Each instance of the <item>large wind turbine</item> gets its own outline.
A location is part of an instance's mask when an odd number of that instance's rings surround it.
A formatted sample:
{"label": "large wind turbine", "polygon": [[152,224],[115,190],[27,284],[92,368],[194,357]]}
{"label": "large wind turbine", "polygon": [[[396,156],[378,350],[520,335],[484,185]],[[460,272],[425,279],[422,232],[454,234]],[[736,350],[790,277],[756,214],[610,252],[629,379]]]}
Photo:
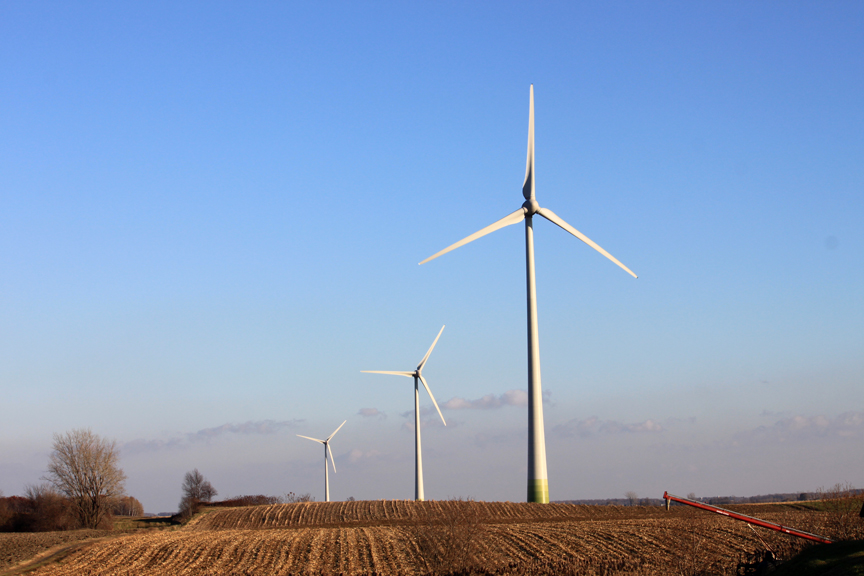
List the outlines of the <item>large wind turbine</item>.
{"label": "large wind turbine", "polygon": [[329,447],[329,443],[330,441],[347,421],[346,419],[330,436],[323,440],[310,437],[304,436],[298,434],[297,436],[318,442],[324,445],[325,453],[325,502],[330,502],[329,491],[329,479],[327,461],[327,456],[329,452],[331,462],[335,473],[336,472],[335,463],[332,455],[332,451]]}
{"label": "large wind turbine", "polygon": [[549,503],[549,498],[542,402],[537,314],[533,236],[533,215],[538,214],[575,236],[602,254],[634,277],[637,277],[632,271],[587,237],[567,223],[549,209],[541,208],[535,198],[534,137],[534,92],[532,83],[530,90],[528,143],[526,173],[522,189],[525,201],[519,209],[503,218],[422,261],[421,265],[461,246],[504,227],[525,221],[527,296],[529,419],[528,444],[528,478],[527,501]]}
{"label": "large wind turbine", "polygon": [[419,385],[418,381],[422,383],[430,397],[444,424],[446,427],[446,422],[425,379],[422,374],[422,370],[442,333],[445,326],[442,327],[429,349],[414,371],[409,372],[393,371],[360,371],[366,373],[371,373],[397,375],[408,377],[413,377],[414,381],[415,434],[415,500],[420,501],[424,501],[424,492],[422,462],[419,405]]}

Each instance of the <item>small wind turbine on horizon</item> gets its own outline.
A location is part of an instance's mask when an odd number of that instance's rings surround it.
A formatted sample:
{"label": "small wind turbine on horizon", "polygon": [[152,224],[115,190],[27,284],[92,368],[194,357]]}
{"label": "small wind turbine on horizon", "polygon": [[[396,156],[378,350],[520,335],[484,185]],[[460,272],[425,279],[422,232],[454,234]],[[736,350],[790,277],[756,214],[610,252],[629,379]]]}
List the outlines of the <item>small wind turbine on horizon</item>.
{"label": "small wind turbine on horizon", "polygon": [[330,436],[323,440],[297,434],[297,436],[324,444],[325,454],[324,462],[325,460],[325,502],[330,502],[329,491],[329,479],[327,461],[328,452],[329,453],[334,472],[336,472],[335,462],[332,455],[332,451],[329,446],[330,441],[347,421],[346,419]]}
{"label": "small wind turbine on horizon", "polygon": [[543,417],[539,351],[533,235],[533,216],[537,214],[557,225],[586,243],[633,276],[637,277],[632,271],[594,242],[566,222],[549,209],[541,208],[535,198],[534,141],[534,92],[532,83],[530,90],[528,141],[526,173],[522,189],[525,201],[519,209],[494,223],[455,243],[419,263],[423,264],[479,238],[504,227],[525,221],[527,294],[529,419],[528,428],[528,481],[527,502],[549,503],[549,495]]}
{"label": "small wind turbine on horizon", "polygon": [[388,374],[414,378],[415,438],[415,500],[424,501],[424,493],[421,446],[419,403],[419,382],[421,382],[429,395],[442,421],[446,425],[443,415],[425,379],[422,374],[422,370],[442,333],[445,326],[442,327],[429,349],[414,371],[360,371],[364,373]]}

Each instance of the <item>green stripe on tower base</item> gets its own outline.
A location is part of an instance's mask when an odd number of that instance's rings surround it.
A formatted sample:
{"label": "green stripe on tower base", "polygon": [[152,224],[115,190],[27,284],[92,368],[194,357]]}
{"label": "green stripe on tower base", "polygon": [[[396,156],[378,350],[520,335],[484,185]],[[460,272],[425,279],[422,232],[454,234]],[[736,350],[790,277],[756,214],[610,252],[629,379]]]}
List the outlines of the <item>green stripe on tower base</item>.
{"label": "green stripe on tower base", "polygon": [[528,484],[528,495],[527,502],[544,503],[549,503],[549,498],[548,479],[529,479]]}

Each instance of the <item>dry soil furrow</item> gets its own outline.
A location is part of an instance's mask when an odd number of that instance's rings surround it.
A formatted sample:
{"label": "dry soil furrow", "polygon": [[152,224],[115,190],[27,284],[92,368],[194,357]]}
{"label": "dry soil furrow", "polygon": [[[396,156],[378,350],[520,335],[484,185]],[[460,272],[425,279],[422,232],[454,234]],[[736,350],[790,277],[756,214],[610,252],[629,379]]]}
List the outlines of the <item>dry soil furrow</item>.
{"label": "dry soil furrow", "polygon": [[571,554],[572,548],[569,544],[570,531],[560,529],[558,525],[531,524],[523,529],[529,534],[533,540],[533,544],[538,551],[542,551],[543,555],[564,556]]}
{"label": "dry soil furrow", "polygon": [[326,531],[327,535],[322,552],[321,562],[323,570],[330,573],[337,573],[341,572],[340,568],[341,564],[341,529],[336,528]]}
{"label": "dry soil furrow", "polygon": [[399,568],[410,568],[401,566],[398,561],[392,557],[393,549],[388,544],[387,539],[375,537],[381,534],[382,529],[362,528],[368,539],[370,555],[372,562],[372,571],[382,574],[395,574],[402,573]]}
{"label": "dry soil furrow", "polygon": [[205,530],[235,528],[341,527],[348,525],[393,525],[409,523],[434,515],[446,515],[467,509],[474,516],[489,522],[562,522],[583,521],[595,519],[614,520],[654,518],[664,515],[678,516],[681,512],[666,512],[659,508],[629,507],[607,507],[602,516],[593,507],[564,504],[539,505],[523,503],[502,503],[435,501],[420,502],[406,501],[376,501],[364,502],[301,503],[226,509],[214,509],[192,521],[186,529]]}
{"label": "dry soil furrow", "polygon": [[658,556],[667,556],[671,554],[671,550],[667,533],[662,527],[653,527],[649,525],[641,525],[633,532],[633,536],[637,541],[636,548],[639,550],[646,550],[646,554],[651,557]]}
{"label": "dry soil furrow", "polygon": [[525,525],[520,525],[518,529],[520,534],[527,546],[529,546],[533,556],[538,558],[546,556],[551,556],[556,557],[565,555],[570,551],[562,547],[552,536],[552,526],[541,524],[527,524]]}
{"label": "dry soil furrow", "polygon": [[624,535],[616,530],[612,529],[603,522],[596,522],[592,524],[591,529],[586,529],[583,533],[584,549],[592,555],[601,556],[611,558],[618,558],[627,557],[632,551],[632,547],[627,544],[624,540]]}
{"label": "dry soil furrow", "polygon": [[[540,506],[512,503],[379,501],[342,503],[304,503],[207,511],[182,530],[131,534],[90,544],[66,557],[62,563],[41,567],[34,573],[47,576],[87,575],[100,576],[176,574],[193,576],[270,574],[309,574],[322,571],[349,575],[413,573],[425,564],[417,538],[433,522],[432,530],[446,530],[449,522],[464,522],[464,516],[482,518],[485,524],[474,548],[483,566],[567,557],[590,563],[640,560],[651,565],[681,567],[682,557],[696,563],[706,556],[732,567],[741,554],[763,548],[760,539],[748,526],[717,515],[685,510],[670,511],[617,507],[602,508],[565,505]],[[794,526],[813,519],[804,512],[774,511],[774,521]],[[756,528],[769,547],[789,545],[787,536]],[[326,522],[332,527],[309,527]],[[351,522],[367,522],[368,526],[357,526]]]}
{"label": "dry soil furrow", "polygon": [[490,526],[484,538],[489,549],[494,551],[497,558],[505,563],[515,561],[520,558],[522,553],[517,542],[509,537],[509,530],[507,527],[495,526]]}
{"label": "dry soil furrow", "polygon": [[526,537],[522,530],[520,525],[511,525],[500,532],[501,537],[504,542],[502,548],[509,549],[508,559],[512,562],[524,562],[536,558],[535,550],[533,548],[530,537]]}
{"label": "dry soil furrow", "polygon": [[305,569],[310,572],[320,572],[322,565],[322,556],[326,547],[326,541],[328,537],[329,530],[320,529],[310,531],[312,536],[308,544],[306,558],[304,564]]}
{"label": "dry soil furrow", "polygon": [[291,567],[300,566],[305,566],[309,563],[311,551],[313,550],[313,542],[315,529],[306,529],[302,531],[301,536],[297,541],[294,549],[295,553],[292,559]]}
{"label": "dry soil furrow", "polygon": [[352,547],[353,547],[351,556],[353,569],[359,572],[371,572],[373,569],[373,561],[368,543],[368,535],[364,529],[351,529]]}

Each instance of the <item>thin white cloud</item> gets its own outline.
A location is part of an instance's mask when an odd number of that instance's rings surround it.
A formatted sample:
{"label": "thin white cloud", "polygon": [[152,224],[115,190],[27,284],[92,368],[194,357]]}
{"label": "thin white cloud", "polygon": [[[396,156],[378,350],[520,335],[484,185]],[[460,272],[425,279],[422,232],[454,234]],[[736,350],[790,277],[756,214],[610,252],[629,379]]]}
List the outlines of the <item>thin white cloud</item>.
{"label": "thin white cloud", "polygon": [[469,400],[459,397],[452,398],[441,405],[442,409],[456,410],[469,409],[493,409],[505,406],[527,406],[528,402],[528,396],[526,390],[510,390],[499,395],[489,394],[475,400]]}
{"label": "thin white cloud", "polygon": [[361,461],[376,460],[381,458],[382,453],[376,450],[365,451],[354,448],[346,456],[349,462],[353,463],[357,463]]}
{"label": "thin white cloud", "polygon": [[193,435],[199,438],[206,439],[213,438],[225,434],[272,434],[287,428],[294,428],[305,421],[301,419],[294,419],[285,421],[264,420],[260,421],[250,421],[240,424],[224,424],[220,426],[200,430]]}
{"label": "thin white cloud", "polygon": [[264,435],[273,434],[285,429],[294,429],[305,420],[299,419],[282,421],[269,420],[255,421],[249,421],[239,424],[232,424],[228,423],[215,427],[207,428],[162,440],[158,439],[138,439],[121,444],[121,449],[124,453],[129,454],[184,447],[199,442],[208,441],[227,434],[258,435]]}
{"label": "thin white cloud", "polygon": [[560,437],[572,437],[576,436],[587,438],[604,435],[609,435],[626,433],[635,434],[664,432],[666,428],[657,421],[649,419],[642,422],[627,424],[612,420],[601,420],[595,416],[585,419],[573,419],[565,423],[553,427],[553,432]]}
{"label": "thin white cloud", "polygon": [[[438,414],[436,413],[428,418],[422,418],[423,410],[421,410],[421,430],[431,428],[444,428],[445,426]],[[401,427],[404,430],[409,430],[413,432],[414,428],[413,410],[412,412],[403,414],[403,416],[409,413],[412,417],[404,422]],[[447,423],[446,427],[451,429],[459,426],[463,423],[457,420],[449,419]]]}
{"label": "thin white cloud", "polygon": [[[496,409],[508,406],[528,406],[528,393],[524,390],[509,390],[499,395],[487,394],[477,399],[471,400],[459,397],[454,397],[438,405],[443,410],[483,410]],[[431,417],[438,412],[430,403],[420,408],[421,417]],[[550,406],[556,405],[551,401],[551,391],[543,390],[543,404]],[[402,417],[413,418],[413,410],[401,413]]]}
{"label": "thin white cloud", "polygon": [[474,435],[474,443],[478,446],[482,448],[492,445],[517,445],[522,446],[525,439],[527,439],[527,429],[521,425],[520,427],[491,433],[487,432],[480,432]]}
{"label": "thin white cloud", "polygon": [[751,441],[773,441],[802,440],[814,438],[859,438],[864,437],[864,412],[853,412],[849,411],[832,418],[822,415],[811,416],[797,415],[781,419],[769,426],[760,426],[750,431],[739,434],[736,439]]}
{"label": "thin white cloud", "polygon": [[371,418],[376,418],[381,420],[386,419],[386,413],[381,411],[376,408],[361,408],[357,414],[364,417]]}

